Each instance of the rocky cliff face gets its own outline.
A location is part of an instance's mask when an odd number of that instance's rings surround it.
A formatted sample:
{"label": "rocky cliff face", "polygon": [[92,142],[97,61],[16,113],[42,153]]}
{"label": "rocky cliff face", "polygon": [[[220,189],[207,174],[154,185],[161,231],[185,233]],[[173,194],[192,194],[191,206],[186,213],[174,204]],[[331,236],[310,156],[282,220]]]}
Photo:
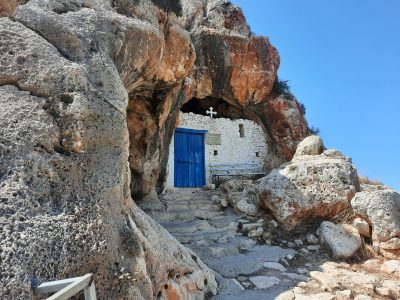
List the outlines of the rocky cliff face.
{"label": "rocky cliff face", "polygon": [[296,102],[274,98],[271,92],[279,64],[279,56],[267,38],[251,36],[240,9],[225,1],[171,1],[169,5],[157,0],[29,0],[31,1],[0,1],[0,100],[2,108],[0,112],[0,243],[1,255],[0,298],[26,299],[31,297],[30,278],[35,277],[46,280],[81,275],[89,271],[96,274],[96,284],[104,298],[149,299],[153,298],[180,299],[194,299],[215,292],[216,283],[211,271],[189,250],[184,247],[142,212],[132,201],[155,193],[156,187],[161,188],[165,177],[168,148],[180,107],[191,98],[217,97],[245,111],[248,116],[264,126],[277,159],[283,160],[292,156],[296,145],[307,134],[307,125]]}

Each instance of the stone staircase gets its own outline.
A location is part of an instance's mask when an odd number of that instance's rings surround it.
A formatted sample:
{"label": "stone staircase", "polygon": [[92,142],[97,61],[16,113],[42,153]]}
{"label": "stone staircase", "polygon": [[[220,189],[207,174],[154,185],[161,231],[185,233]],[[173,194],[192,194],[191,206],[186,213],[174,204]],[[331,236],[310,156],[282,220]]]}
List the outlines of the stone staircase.
{"label": "stone staircase", "polygon": [[[282,293],[277,299],[305,300],[326,299],[353,299],[346,294],[374,294],[370,289],[370,281],[374,279],[382,295],[389,290],[385,285],[390,284],[391,288],[397,286],[393,278],[379,279],[380,275],[372,275],[356,266],[356,272],[352,271],[350,265],[346,263],[340,264],[328,261],[329,256],[317,250],[316,245],[300,247],[289,246],[294,241],[280,239],[274,242],[275,246],[267,245],[261,239],[259,244],[242,232],[261,228],[266,229],[263,225],[265,221],[271,224],[272,220],[262,220],[234,212],[231,206],[225,208],[220,204],[223,196],[219,190],[183,189],[173,189],[160,196],[161,202],[140,204],[141,208],[157,221],[183,244],[193,250],[215,273],[219,286],[217,295],[212,297],[212,300],[245,300],[274,299]],[[334,286],[330,292],[326,292],[326,278],[331,278]],[[373,298],[366,296],[358,299],[399,299],[395,297],[376,297],[376,292]],[[400,296],[400,284],[395,294]]]}
{"label": "stone staircase", "polygon": [[200,245],[208,245],[225,241],[236,236],[238,225],[238,221],[243,215],[236,214],[228,209],[225,212],[220,204],[221,193],[218,189],[213,191],[198,189],[175,189],[160,196],[160,200],[165,205],[165,210],[154,210],[148,213],[183,244],[191,248]]}
{"label": "stone staircase", "polygon": [[220,190],[184,189],[173,189],[159,196],[162,204],[155,207],[141,206],[145,211],[166,229],[180,242],[191,249],[211,268],[216,272],[219,288],[219,294],[212,299],[262,299],[273,299],[273,297],[289,287],[286,283],[267,290],[257,290],[249,283],[249,289],[245,289],[236,279],[246,280],[251,276],[262,273],[263,263],[267,261],[278,261],[293,252],[289,249],[284,249],[275,246],[259,245],[254,241],[241,233],[239,229],[239,224],[254,224],[261,227],[259,219],[235,212],[230,206],[223,208],[220,203],[223,196]]}

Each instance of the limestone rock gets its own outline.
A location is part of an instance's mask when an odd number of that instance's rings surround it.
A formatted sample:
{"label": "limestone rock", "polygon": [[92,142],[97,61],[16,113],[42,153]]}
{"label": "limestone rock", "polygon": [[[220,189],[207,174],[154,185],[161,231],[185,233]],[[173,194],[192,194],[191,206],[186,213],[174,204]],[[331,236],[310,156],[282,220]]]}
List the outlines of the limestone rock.
{"label": "limestone rock", "polygon": [[255,276],[249,278],[249,281],[255,285],[257,289],[267,289],[272,287],[280,283],[280,279],[274,276]]}
{"label": "limestone rock", "polygon": [[296,101],[289,100],[282,97],[278,97],[267,102],[262,113],[262,118],[268,122],[270,126],[272,135],[277,144],[277,148],[279,152],[285,159],[285,161],[292,159],[294,153],[299,142],[303,140],[307,136],[308,128],[305,118],[300,108],[300,104]]}
{"label": "limestone rock", "polygon": [[257,193],[260,206],[271,211],[279,222],[287,229],[292,229],[313,217],[321,217],[328,218],[333,217],[349,207],[349,202],[358,189],[358,179],[356,169],[351,165],[351,160],[335,150],[327,150],[320,155],[306,155],[295,157],[291,162],[284,164],[278,169],[274,169],[265,177],[261,179],[257,189]]}
{"label": "limestone rock", "polygon": [[360,218],[355,218],[353,222],[353,226],[357,229],[360,234],[367,237],[371,237],[371,229],[368,223],[364,220]]}
{"label": "limestone rock", "polygon": [[372,237],[374,245],[381,247],[382,249],[393,250],[400,250],[400,194],[393,190],[387,189],[382,190],[370,191],[357,193],[350,203],[355,213],[359,215],[370,223],[372,227]]}
{"label": "limestone rock", "polygon": [[15,10],[19,4],[20,1],[16,0],[0,0],[0,17],[12,16],[14,14]]}
{"label": "limestone rock", "polygon": [[294,300],[295,298],[295,296],[293,292],[291,291],[288,291],[284,292],[278,295],[275,299],[276,300]]}
{"label": "limestone rock", "polygon": [[296,300],[334,300],[335,298],[335,296],[329,293],[316,293],[318,294],[314,294],[306,295],[296,294]]}
{"label": "limestone rock", "polygon": [[390,261],[385,261],[382,265],[380,269],[383,271],[396,276],[400,277],[400,261],[398,260],[388,260]]}
{"label": "limestone rock", "polygon": [[225,199],[227,198],[221,198],[221,199],[220,203],[223,208],[226,208],[229,204],[227,200]]}
{"label": "limestone rock", "polygon": [[319,242],[317,237],[313,234],[309,233],[311,234],[307,234],[306,239],[309,244],[318,244],[318,242]]}
{"label": "limestone rock", "polygon": [[251,216],[256,216],[259,212],[255,190],[256,188],[251,180],[231,180],[226,182],[220,186],[221,189],[224,193],[225,197],[230,204],[237,210],[245,213]]}
{"label": "limestone rock", "polygon": [[294,157],[296,157],[304,155],[320,155],[324,150],[324,145],[322,139],[318,136],[314,135],[312,135],[307,137],[302,141],[298,144]]}
{"label": "limestone rock", "polygon": [[295,273],[285,272],[281,274],[293,280],[298,281],[307,281],[308,279],[308,277],[304,275],[302,275]]}
{"label": "limestone rock", "polygon": [[347,224],[343,225],[336,224],[329,222],[325,221],[321,223],[319,229],[320,239],[322,243],[326,244],[332,252],[333,256],[337,258],[349,258],[360,248],[361,244],[361,239],[357,230],[357,229],[352,226]]}
{"label": "limestone rock", "polygon": [[268,269],[272,269],[277,270],[282,272],[286,272],[286,268],[282,265],[280,263],[274,262],[265,262],[263,265],[264,267]]}
{"label": "limestone rock", "polygon": [[[382,287],[380,288],[384,289],[384,296],[387,296],[395,298],[400,298],[400,283],[392,280],[384,280],[382,283]],[[378,291],[379,293],[379,290]]]}
{"label": "limestone rock", "polygon": [[254,240],[250,239],[245,239],[241,241],[239,245],[239,249],[242,251],[250,251],[256,244],[256,242]]}
{"label": "limestone rock", "polygon": [[354,296],[354,300],[371,300],[373,299],[369,296],[364,294],[361,294],[357,295],[355,298]]}
{"label": "limestone rock", "polygon": [[342,291],[336,291],[335,296],[336,296],[336,300],[351,300],[352,298],[352,291],[350,290],[344,290]]}

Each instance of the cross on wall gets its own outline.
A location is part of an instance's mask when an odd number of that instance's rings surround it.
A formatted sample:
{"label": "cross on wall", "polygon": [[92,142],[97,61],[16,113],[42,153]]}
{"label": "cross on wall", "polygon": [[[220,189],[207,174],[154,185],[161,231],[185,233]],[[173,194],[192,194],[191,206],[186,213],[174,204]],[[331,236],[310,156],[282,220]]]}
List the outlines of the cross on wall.
{"label": "cross on wall", "polygon": [[206,111],[207,114],[210,115],[210,118],[213,119],[214,115],[217,115],[217,112],[212,111],[214,110],[213,107],[210,107],[209,110]]}

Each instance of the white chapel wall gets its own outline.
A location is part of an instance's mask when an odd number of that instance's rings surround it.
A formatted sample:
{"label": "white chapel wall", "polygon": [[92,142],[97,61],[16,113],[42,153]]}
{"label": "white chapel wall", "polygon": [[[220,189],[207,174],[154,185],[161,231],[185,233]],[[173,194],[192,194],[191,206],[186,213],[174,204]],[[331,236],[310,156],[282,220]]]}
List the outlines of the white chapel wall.
{"label": "white chapel wall", "polygon": [[[212,183],[209,168],[209,164],[220,164],[231,163],[235,164],[246,163],[256,163],[263,167],[266,160],[268,153],[266,138],[261,126],[250,120],[241,119],[233,120],[225,118],[216,118],[211,120],[209,116],[205,116],[192,113],[184,113],[180,112],[178,128],[185,128],[201,130],[206,130],[210,133],[221,134],[221,145],[205,145],[206,184]],[[168,166],[168,174],[166,184],[166,188],[174,187],[174,138],[173,136],[170,146]],[[239,124],[243,124],[244,132],[244,137],[240,137]],[[219,154],[214,155],[215,149]],[[256,154],[258,151],[258,158]]]}

